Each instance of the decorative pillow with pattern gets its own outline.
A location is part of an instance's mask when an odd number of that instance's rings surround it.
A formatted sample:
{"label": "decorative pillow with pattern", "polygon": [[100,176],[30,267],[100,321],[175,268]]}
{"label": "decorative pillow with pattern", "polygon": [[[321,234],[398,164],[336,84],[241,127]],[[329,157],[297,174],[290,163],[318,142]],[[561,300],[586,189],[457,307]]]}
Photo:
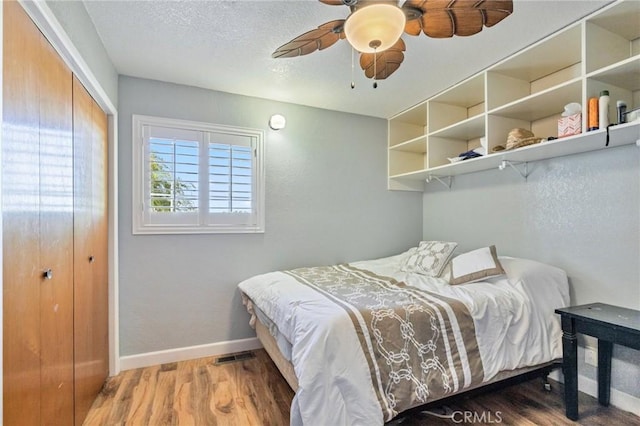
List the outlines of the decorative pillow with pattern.
{"label": "decorative pillow with pattern", "polygon": [[457,246],[456,242],[429,241],[422,241],[415,251],[405,258],[401,268],[402,271],[416,273],[436,277],[440,275],[452,256],[454,251]]}
{"label": "decorative pillow with pattern", "polygon": [[449,282],[453,285],[482,281],[489,278],[505,274],[504,270],[498,259],[495,246],[485,247],[462,254],[452,259],[448,268],[446,269],[450,270]]}

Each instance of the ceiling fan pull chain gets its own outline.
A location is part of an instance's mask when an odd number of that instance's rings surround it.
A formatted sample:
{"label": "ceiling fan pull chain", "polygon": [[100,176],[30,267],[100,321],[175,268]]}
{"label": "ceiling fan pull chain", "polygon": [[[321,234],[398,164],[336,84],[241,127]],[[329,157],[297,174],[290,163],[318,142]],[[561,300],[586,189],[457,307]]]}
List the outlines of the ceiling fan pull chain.
{"label": "ceiling fan pull chain", "polygon": [[373,84],[373,88],[376,89],[378,85],[377,82],[377,48],[374,48],[374,73],[373,77],[374,81]]}
{"label": "ceiling fan pull chain", "polygon": [[355,87],[354,74],[354,62],[355,52],[355,48],[352,47],[351,58],[351,89],[354,89]]}

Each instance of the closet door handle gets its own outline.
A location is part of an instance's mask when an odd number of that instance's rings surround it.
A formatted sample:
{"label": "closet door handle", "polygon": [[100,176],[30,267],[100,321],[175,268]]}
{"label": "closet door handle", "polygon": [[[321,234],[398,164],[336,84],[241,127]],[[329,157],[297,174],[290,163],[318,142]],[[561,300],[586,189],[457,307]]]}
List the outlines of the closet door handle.
{"label": "closet door handle", "polygon": [[88,261],[89,259],[89,263],[94,263],[95,259],[95,258],[92,254],[90,257],[89,255]]}
{"label": "closet door handle", "polygon": [[43,278],[49,280],[51,280],[53,277],[53,273],[52,269],[48,268],[50,269],[46,269],[43,273]]}

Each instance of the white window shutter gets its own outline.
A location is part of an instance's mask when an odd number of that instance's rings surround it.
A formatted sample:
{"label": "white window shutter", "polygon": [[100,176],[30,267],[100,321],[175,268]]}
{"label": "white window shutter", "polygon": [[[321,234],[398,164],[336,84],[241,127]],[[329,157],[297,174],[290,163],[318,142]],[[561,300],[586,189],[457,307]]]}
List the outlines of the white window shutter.
{"label": "white window shutter", "polygon": [[134,133],[139,126],[142,134],[143,146],[141,158],[135,159],[137,153],[134,149],[134,198],[140,197],[144,208],[137,218],[134,209],[134,233],[264,232],[264,172],[262,156],[262,131],[150,117],[134,116]]}

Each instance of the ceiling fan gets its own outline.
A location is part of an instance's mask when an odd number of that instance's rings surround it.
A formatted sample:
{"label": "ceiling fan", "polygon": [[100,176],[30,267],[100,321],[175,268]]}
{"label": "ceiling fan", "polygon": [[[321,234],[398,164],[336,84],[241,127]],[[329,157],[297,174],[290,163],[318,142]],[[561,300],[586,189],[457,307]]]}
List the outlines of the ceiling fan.
{"label": "ceiling fan", "polygon": [[351,12],[347,18],[328,22],[295,38],[276,49],[272,58],[287,58],[305,55],[327,48],[344,38],[360,53],[360,66],[364,71],[366,78],[374,78],[374,88],[378,86],[375,80],[385,79],[398,69],[404,59],[405,44],[400,35],[404,33],[417,37],[421,32],[430,37],[437,38],[444,38],[477,34],[485,27],[491,27],[510,15],[513,10],[512,0],[408,0],[404,1],[366,0],[318,0],[325,4],[335,6],[344,5],[349,7]]}

